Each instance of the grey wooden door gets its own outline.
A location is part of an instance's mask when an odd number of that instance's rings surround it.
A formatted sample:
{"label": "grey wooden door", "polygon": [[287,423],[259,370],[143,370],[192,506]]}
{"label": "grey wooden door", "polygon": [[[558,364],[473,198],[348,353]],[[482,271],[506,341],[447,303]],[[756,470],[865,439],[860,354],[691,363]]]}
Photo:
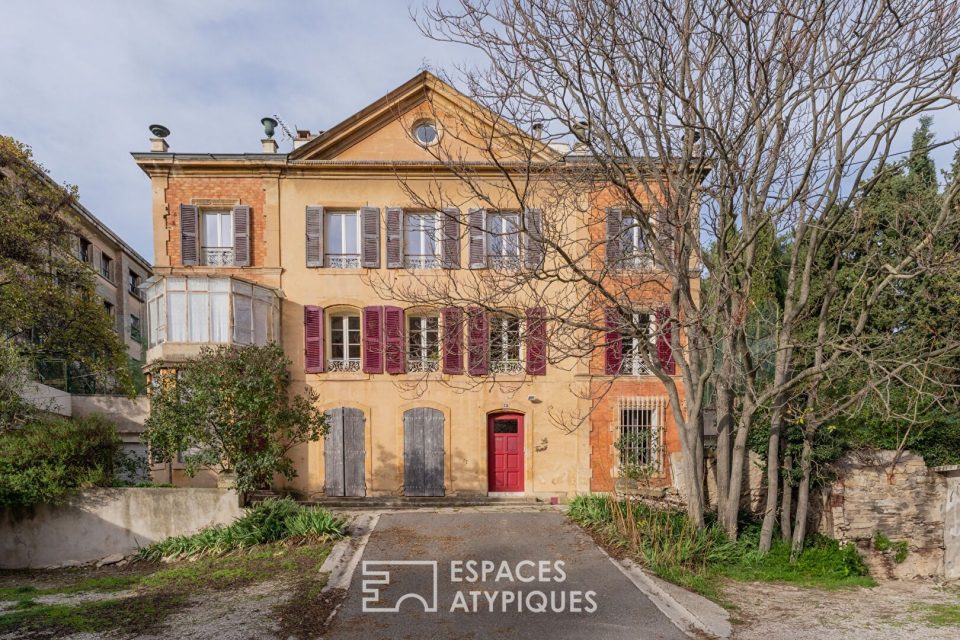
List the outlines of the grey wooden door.
{"label": "grey wooden door", "polygon": [[444,496],[444,419],[441,411],[429,408],[416,408],[404,412],[404,494],[408,496]]}
{"label": "grey wooden door", "polygon": [[365,419],[362,411],[356,408],[340,407],[326,411],[330,428],[325,439],[325,477],[326,495],[334,496],[365,497]]}

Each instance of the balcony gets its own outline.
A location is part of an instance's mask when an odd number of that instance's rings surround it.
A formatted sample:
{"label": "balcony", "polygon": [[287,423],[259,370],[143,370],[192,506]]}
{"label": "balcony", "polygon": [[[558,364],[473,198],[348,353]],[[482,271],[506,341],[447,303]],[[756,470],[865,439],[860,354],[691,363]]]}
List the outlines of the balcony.
{"label": "balcony", "polygon": [[504,271],[512,271],[519,270],[520,266],[520,257],[517,255],[489,255],[487,259],[487,264],[489,269]]}
{"label": "balcony", "polygon": [[327,372],[359,372],[361,369],[361,359],[329,359],[327,363]]}
{"label": "balcony", "polygon": [[407,371],[411,373],[427,373],[439,371],[439,361],[436,359],[408,359],[407,364]]}
{"label": "balcony", "polygon": [[325,254],[325,267],[333,269],[357,269],[361,267],[360,254]]}
{"label": "balcony", "polygon": [[230,266],[234,265],[234,247],[201,247],[201,264],[205,266],[211,266],[215,267]]}
{"label": "balcony", "polygon": [[219,345],[263,345],[280,340],[280,298],[282,294],[277,290],[228,277],[186,276],[153,277],[145,283],[147,310],[148,361],[160,360],[171,361],[181,360],[196,355],[202,346]]}
{"label": "balcony", "polygon": [[407,269],[436,269],[440,268],[440,259],[435,255],[406,255],[404,258],[404,267]]}
{"label": "balcony", "polygon": [[511,360],[492,360],[490,363],[490,369],[491,373],[514,374],[523,373],[525,370],[524,363],[519,360],[509,359]]}

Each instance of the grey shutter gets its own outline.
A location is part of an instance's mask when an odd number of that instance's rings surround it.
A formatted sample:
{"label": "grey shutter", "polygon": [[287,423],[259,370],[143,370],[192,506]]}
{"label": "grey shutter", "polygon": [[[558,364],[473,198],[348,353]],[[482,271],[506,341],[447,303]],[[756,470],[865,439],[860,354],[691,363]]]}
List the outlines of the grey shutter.
{"label": "grey shutter", "polygon": [[470,209],[468,215],[469,237],[469,269],[479,269],[486,268],[486,209]]}
{"label": "grey shutter", "polygon": [[542,267],[544,256],[544,246],[542,230],[542,210],[538,209],[528,209],[524,211],[524,224],[526,231],[524,253],[525,265],[527,269],[534,270]]}
{"label": "grey shutter", "polygon": [[606,208],[606,263],[608,267],[615,267],[620,263],[621,255],[622,209],[616,208]]}
{"label": "grey shutter", "polygon": [[343,454],[344,496],[361,497],[365,496],[365,449],[364,445],[365,431],[365,419],[362,411],[355,408],[342,408],[343,422]]}
{"label": "grey shutter", "polygon": [[425,469],[424,486],[426,495],[435,496],[444,496],[444,446],[443,441],[444,433],[443,424],[444,420],[442,412],[436,409],[424,408],[424,435]]}
{"label": "grey shutter", "polygon": [[406,411],[403,416],[404,424],[404,496],[418,496],[423,495],[424,481],[424,475],[422,449],[422,433],[423,429],[420,414],[421,409],[417,408]]}
{"label": "grey shutter", "polygon": [[386,233],[386,264],[387,268],[403,268],[402,230],[403,226],[403,210],[399,208],[387,208],[385,211]]}
{"label": "grey shutter", "polygon": [[443,444],[444,420],[442,412],[431,408],[415,408],[404,412],[404,494],[408,496],[444,496],[444,448]]}
{"label": "grey shutter", "polygon": [[317,206],[307,206],[305,214],[306,242],[306,267],[322,267],[324,258],[323,253],[323,236],[324,208]]}
{"label": "grey shutter", "polygon": [[365,268],[379,268],[380,264],[380,224],[379,220],[380,212],[379,208],[367,207],[362,207],[360,211],[361,235],[361,266]]}
{"label": "grey shutter", "polygon": [[325,438],[324,452],[325,490],[327,496],[343,496],[345,491],[344,482],[344,445],[343,441],[344,429],[344,413],[342,408],[337,408],[326,411],[329,428]]}
{"label": "grey shutter", "polygon": [[180,204],[180,211],[181,253],[181,263],[185,266],[194,266],[198,264],[198,246],[197,239],[198,217],[199,214],[198,207],[194,205]]}
{"label": "grey shutter", "polygon": [[237,266],[249,266],[250,262],[250,207],[246,205],[238,205],[233,208],[234,263]]}
{"label": "grey shutter", "polygon": [[455,208],[446,208],[442,210],[441,227],[442,236],[441,245],[441,260],[442,268],[447,269],[459,269],[461,264],[460,231],[461,222],[460,219],[460,210]]}

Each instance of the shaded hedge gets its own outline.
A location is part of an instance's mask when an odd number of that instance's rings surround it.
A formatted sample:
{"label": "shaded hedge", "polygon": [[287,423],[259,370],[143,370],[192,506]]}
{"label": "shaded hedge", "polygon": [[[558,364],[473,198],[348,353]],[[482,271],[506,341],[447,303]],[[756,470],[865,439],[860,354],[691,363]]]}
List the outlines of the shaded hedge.
{"label": "shaded hedge", "polygon": [[25,506],[62,501],[69,493],[89,487],[113,485],[115,476],[128,462],[121,448],[121,443],[114,424],[101,416],[90,416],[73,420],[56,419],[34,420],[21,427],[0,433],[0,506]]}

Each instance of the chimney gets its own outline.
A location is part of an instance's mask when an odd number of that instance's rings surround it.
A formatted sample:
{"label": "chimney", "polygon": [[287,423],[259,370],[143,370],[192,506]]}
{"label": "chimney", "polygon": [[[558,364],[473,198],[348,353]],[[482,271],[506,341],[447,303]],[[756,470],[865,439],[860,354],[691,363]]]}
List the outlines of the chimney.
{"label": "chimney", "polygon": [[164,153],[168,151],[169,146],[165,139],[170,134],[170,130],[165,126],[158,124],[152,124],[148,128],[154,136],[150,138],[151,146],[151,152]]}
{"label": "chimney", "polygon": [[274,154],[278,152],[278,145],[277,141],[271,138],[261,138],[262,149],[262,153],[269,154]]}
{"label": "chimney", "polygon": [[312,139],[311,132],[308,130],[300,129],[296,129],[296,137],[293,142],[293,148],[297,149],[304,145]]}

